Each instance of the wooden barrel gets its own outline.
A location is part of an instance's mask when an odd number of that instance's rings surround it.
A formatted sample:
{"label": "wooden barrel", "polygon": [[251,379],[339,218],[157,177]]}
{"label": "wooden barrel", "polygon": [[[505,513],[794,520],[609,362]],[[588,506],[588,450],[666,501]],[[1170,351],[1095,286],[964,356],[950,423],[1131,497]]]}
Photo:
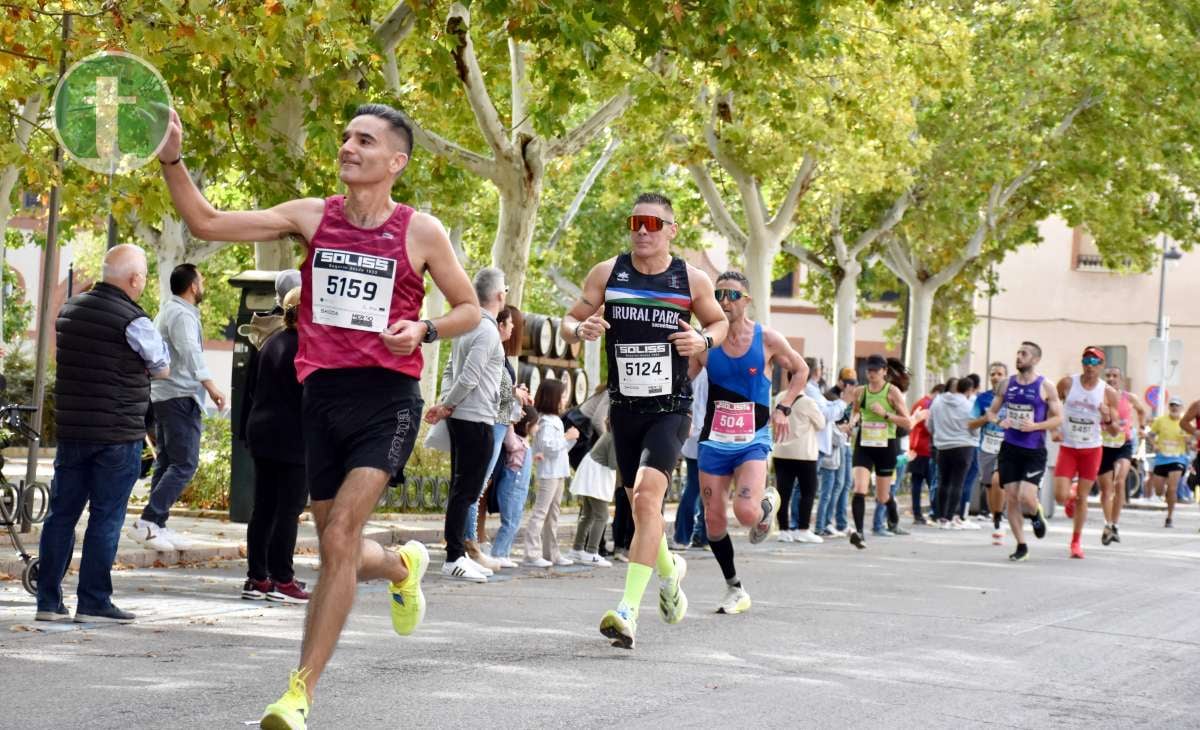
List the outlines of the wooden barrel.
{"label": "wooden barrel", "polygon": [[524,350],[538,356],[552,356],[554,340],[554,325],[549,317],[543,315],[526,313],[524,317],[524,335],[522,345]]}
{"label": "wooden barrel", "polygon": [[573,397],[575,405],[581,404],[587,399],[590,394],[590,386],[586,371],[580,368],[574,368],[571,372],[571,379],[573,387]]}
{"label": "wooden barrel", "polygon": [[542,379],[540,370],[537,366],[525,363],[520,363],[518,370],[518,382],[527,386],[531,395],[535,395]]}
{"label": "wooden barrel", "polygon": [[554,357],[562,358],[569,357],[569,345],[563,337],[561,333],[561,319],[556,317],[551,319],[553,330],[553,341],[552,352]]}
{"label": "wooden barrel", "polygon": [[555,368],[547,366],[541,367],[541,377],[542,381],[559,379],[558,374]]}

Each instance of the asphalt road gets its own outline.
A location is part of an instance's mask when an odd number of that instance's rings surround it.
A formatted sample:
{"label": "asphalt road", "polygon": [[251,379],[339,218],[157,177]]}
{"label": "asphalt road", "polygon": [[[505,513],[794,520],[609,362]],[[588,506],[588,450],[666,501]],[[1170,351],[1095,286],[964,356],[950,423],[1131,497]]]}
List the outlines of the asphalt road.
{"label": "asphalt road", "polygon": [[[736,617],[712,613],[724,585],[710,553],[690,551],[686,589],[692,606],[684,623],[669,628],[658,620],[653,586],[644,604],[636,650],[612,649],[595,629],[601,613],[620,598],[624,569],[567,572],[519,571],[517,576],[479,586],[447,583],[437,573],[438,553],[426,582],[429,614],[420,632],[403,640],[391,633],[383,584],[364,585],[334,661],[318,689],[311,728],[561,727],[565,728],[882,727],[1198,727],[1195,686],[1200,670],[1200,521],[1194,506],[1182,506],[1174,530],[1163,530],[1159,513],[1127,513],[1122,544],[1103,549],[1094,530],[1085,536],[1086,560],[1067,559],[1068,524],[1057,518],[1026,564],[1008,563],[1011,546],[993,547],[987,529],[967,533],[917,529],[911,537],[872,540],[861,554],[842,541],[818,546],[768,543],[753,548],[736,536],[740,572],[755,603],[750,613]],[[53,626],[51,631],[30,631],[33,603],[11,582],[0,589],[0,658],[4,665],[0,728],[233,728],[253,725],[264,707],[281,693],[298,654],[302,609],[241,601],[237,596],[244,564],[224,563],[186,569],[125,571],[115,574],[118,604],[141,615],[139,623],[122,627]],[[312,558],[302,558],[301,576],[313,580]]]}

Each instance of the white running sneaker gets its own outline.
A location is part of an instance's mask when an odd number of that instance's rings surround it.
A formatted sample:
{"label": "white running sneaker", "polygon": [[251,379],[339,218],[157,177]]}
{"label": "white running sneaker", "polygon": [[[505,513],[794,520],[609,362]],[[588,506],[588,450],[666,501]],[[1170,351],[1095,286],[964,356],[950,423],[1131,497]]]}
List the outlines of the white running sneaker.
{"label": "white running sneaker", "polygon": [[688,603],[687,597],[682,589],[682,582],[686,576],[687,568],[687,562],[680,556],[674,553],[671,557],[675,568],[674,574],[668,579],[660,579],[659,604],[660,618],[667,624],[678,624],[686,614]]}
{"label": "white running sneaker", "polygon": [[501,568],[510,569],[517,568],[519,564],[507,557],[493,557],[493,560],[500,564]]}
{"label": "white running sneaker", "polygon": [[126,534],[135,541],[146,548],[161,552],[170,552],[176,550],[175,546],[162,535],[163,528],[151,522],[139,518],[135,520],[132,526],[126,530]]}
{"label": "white running sneaker", "polygon": [[785,543],[790,543],[795,542],[791,531],[785,530],[780,530],[776,538],[778,542]]}
{"label": "white running sneaker", "polygon": [[766,539],[774,526],[774,521],[780,505],[781,497],[774,487],[767,487],[764,497],[768,503],[769,508],[758,523],[750,528],[749,539],[750,544],[759,544]]}
{"label": "white running sneaker", "polygon": [[561,555],[553,561],[553,565],[557,566],[562,567],[573,565],[576,561],[573,559],[569,558],[564,555]]}
{"label": "white running sneaker", "polygon": [[585,565],[596,567],[608,568],[612,567],[612,563],[596,553],[587,553],[585,552],[580,562]]}
{"label": "white running sneaker", "polygon": [[794,536],[794,542],[812,544],[821,544],[824,542],[823,538],[817,535],[810,529],[806,530],[796,530]]}
{"label": "white running sneaker", "polygon": [[718,607],[716,612],[720,614],[739,614],[748,611],[751,606],[751,600],[749,594],[740,586],[728,586],[724,597]]}
{"label": "white running sneaker", "polygon": [[544,558],[539,557],[531,559],[527,558],[524,565],[537,568],[546,568],[551,567],[554,563]]}
{"label": "white running sneaker", "polygon": [[954,530],[964,530],[963,523],[958,516],[954,516],[948,523],[947,529]]}
{"label": "white running sneaker", "polygon": [[466,560],[475,570],[477,572],[486,577],[494,576],[494,572],[491,568],[486,567],[475,561],[465,554],[462,559]]}
{"label": "white running sneaker", "polygon": [[474,563],[464,555],[455,561],[451,562],[445,562],[442,567],[442,576],[449,578],[468,582],[483,583],[489,582],[487,577],[478,571]]}
{"label": "white running sneaker", "polygon": [[980,526],[977,521],[973,521],[968,519],[969,520],[960,520],[960,529],[969,530],[979,530]]}
{"label": "white running sneaker", "polygon": [[186,537],[177,533],[170,528],[166,526],[159,528],[159,535],[170,543],[177,550],[182,551],[192,549],[194,545],[193,541]]}
{"label": "white running sneaker", "polygon": [[831,537],[843,537],[848,533],[844,530],[837,529],[832,523],[825,528],[830,534]]}

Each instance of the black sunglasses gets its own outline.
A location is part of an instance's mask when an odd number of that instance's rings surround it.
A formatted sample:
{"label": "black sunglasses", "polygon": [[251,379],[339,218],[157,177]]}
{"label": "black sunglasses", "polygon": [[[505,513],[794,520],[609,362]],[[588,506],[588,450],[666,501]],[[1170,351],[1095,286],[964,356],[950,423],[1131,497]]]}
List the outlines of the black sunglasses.
{"label": "black sunglasses", "polygon": [[715,292],[715,297],[718,302],[726,300],[733,302],[738,301],[745,296],[745,293],[737,290],[723,289],[717,289]]}

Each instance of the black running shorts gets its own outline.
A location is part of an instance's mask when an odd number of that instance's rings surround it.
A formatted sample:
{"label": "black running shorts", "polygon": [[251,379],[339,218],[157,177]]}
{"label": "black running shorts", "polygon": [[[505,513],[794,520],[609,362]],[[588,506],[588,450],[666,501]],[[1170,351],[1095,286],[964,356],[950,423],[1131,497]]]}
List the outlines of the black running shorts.
{"label": "black running shorts", "polygon": [[866,447],[856,443],[853,455],[852,466],[865,468],[874,472],[876,477],[889,477],[894,475],[899,451],[899,441],[895,438],[890,438],[886,447]]}
{"label": "black running shorts", "polygon": [[1099,474],[1104,474],[1114,472],[1116,462],[1123,459],[1132,461],[1133,455],[1132,443],[1127,440],[1121,447],[1102,447],[1102,453],[1101,464],[1099,470]]}
{"label": "black running shorts", "polygon": [[1153,475],[1160,477],[1169,477],[1171,473],[1176,472],[1183,473],[1187,471],[1187,465],[1179,463],[1165,463],[1156,465],[1153,467]]}
{"label": "black running shorts", "polygon": [[418,379],[379,367],[316,371],[303,382],[302,410],[307,479],[312,501],[334,499],[347,473],[354,468],[365,467],[380,469],[390,475],[400,475],[415,445],[423,407]]}
{"label": "black running shorts", "polygon": [[669,479],[680,457],[682,446],[690,434],[691,426],[691,413],[672,412],[648,414],[637,413],[614,403],[610,409],[610,429],[613,439],[617,465],[623,485],[630,488],[634,486],[637,472],[640,467],[649,467],[659,470]]}
{"label": "black running shorts", "polygon": [[998,457],[998,468],[1002,486],[1021,482],[1030,483],[1039,487],[1046,469],[1047,455],[1045,448],[1033,449],[1017,446],[1006,441],[1002,443]]}

